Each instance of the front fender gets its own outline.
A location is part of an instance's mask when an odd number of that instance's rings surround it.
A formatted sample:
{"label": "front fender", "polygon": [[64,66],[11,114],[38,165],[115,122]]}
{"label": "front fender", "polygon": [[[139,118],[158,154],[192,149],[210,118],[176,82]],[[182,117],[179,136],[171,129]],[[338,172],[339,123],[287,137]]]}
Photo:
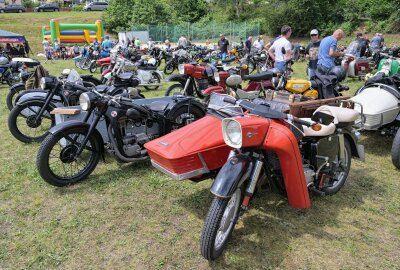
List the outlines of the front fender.
{"label": "front fender", "polygon": [[185,98],[180,98],[179,100],[176,104],[171,110],[168,114],[167,117],[169,118],[179,109],[183,106],[196,107],[202,111],[203,113],[203,117],[206,113],[206,107],[201,103],[194,98],[192,97],[183,97]]}
{"label": "front fender", "polygon": [[179,74],[174,74],[170,76],[167,80],[168,81],[175,81],[180,83],[184,86],[186,82],[187,79],[185,75]]}
{"label": "front fender", "polygon": [[25,86],[25,84],[23,83],[18,83],[13,85],[9,88],[10,93],[11,92],[19,92],[26,89]]}
{"label": "front fender", "polygon": [[241,154],[229,158],[219,172],[212,185],[211,190],[212,194],[218,197],[227,198],[231,197],[241,182],[245,180],[249,177],[251,172],[250,167],[251,162],[249,157]]}
{"label": "front fender", "polygon": [[[21,104],[34,100],[39,100],[44,102],[46,99],[48,92],[49,91],[43,90],[39,90],[31,91],[33,90],[28,90],[21,93],[16,97],[15,102],[17,104]],[[53,95],[52,102],[55,103],[62,103],[61,97],[56,95],[54,97]]]}

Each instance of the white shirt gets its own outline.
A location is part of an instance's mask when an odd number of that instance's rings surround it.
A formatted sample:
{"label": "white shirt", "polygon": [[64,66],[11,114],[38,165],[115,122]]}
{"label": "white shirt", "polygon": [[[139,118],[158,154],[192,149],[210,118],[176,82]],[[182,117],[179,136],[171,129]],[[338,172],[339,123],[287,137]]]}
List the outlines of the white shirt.
{"label": "white shirt", "polygon": [[275,55],[275,61],[278,62],[282,62],[286,60],[285,57],[285,56],[282,52],[282,47],[285,48],[286,51],[291,50],[291,45],[289,41],[286,38],[282,37],[275,41],[271,47],[272,50],[273,48]]}
{"label": "white shirt", "polygon": [[258,39],[254,41],[253,46],[254,47],[258,49],[259,50],[261,50],[263,47],[260,41]]}
{"label": "white shirt", "polygon": [[49,46],[49,42],[47,40],[43,40],[42,45],[43,43],[44,49],[45,50],[47,50]]}

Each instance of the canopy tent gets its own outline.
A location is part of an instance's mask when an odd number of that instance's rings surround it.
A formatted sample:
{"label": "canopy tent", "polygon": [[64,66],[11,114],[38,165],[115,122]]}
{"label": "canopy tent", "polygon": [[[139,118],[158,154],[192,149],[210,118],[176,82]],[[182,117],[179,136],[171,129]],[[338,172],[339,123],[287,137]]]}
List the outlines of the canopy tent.
{"label": "canopy tent", "polygon": [[25,37],[22,35],[15,33],[3,30],[0,29],[0,43],[25,43],[26,41]]}

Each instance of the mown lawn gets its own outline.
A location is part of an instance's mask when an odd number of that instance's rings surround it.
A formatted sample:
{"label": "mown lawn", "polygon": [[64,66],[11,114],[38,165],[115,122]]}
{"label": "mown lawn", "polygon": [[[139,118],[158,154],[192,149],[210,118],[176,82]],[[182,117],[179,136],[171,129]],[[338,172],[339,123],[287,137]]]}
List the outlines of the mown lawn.
{"label": "mown lawn", "polygon": [[[44,182],[37,173],[35,159],[39,144],[25,145],[14,139],[8,131],[5,99],[8,88],[2,84],[0,91],[0,269],[223,269],[400,269],[400,172],[393,167],[390,157],[391,139],[374,133],[364,133],[362,142],[366,147],[366,162],[353,161],[350,178],[342,190],[334,197],[312,197],[312,205],[310,209],[300,211],[290,207],[285,198],[267,191],[258,194],[252,202],[250,210],[241,219],[223,256],[210,264],[199,255],[199,241],[204,219],[212,199],[209,190],[211,179],[195,185],[188,181],[180,182],[174,181],[152,168],[149,162],[130,164],[119,163],[110,155],[106,156],[106,163],[101,162],[91,176],[82,183],[67,188],[55,188]],[[44,64],[54,74],[58,74],[65,67],[73,67],[72,61],[59,61],[55,64]],[[305,78],[305,62],[294,64],[296,78]],[[162,95],[165,88],[155,92],[143,91],[146,96]],[[361,83],[357,80],[350,80],[352,94]]]}

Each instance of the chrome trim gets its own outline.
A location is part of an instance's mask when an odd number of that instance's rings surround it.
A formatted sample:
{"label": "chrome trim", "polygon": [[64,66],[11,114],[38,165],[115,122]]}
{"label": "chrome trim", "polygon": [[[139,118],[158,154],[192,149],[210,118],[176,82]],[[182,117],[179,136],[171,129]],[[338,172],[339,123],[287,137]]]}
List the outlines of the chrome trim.
{"label": "chrome trim", "polygon": [[154,167],[163,173],[174,179],[179,181],[187,179],[210,172],[202,155],[199,153],[198,155],[200,160],[203,165],[203,168],[195,170],[181,174],[177,174],[170,171],[151,159],[151,162]]}

